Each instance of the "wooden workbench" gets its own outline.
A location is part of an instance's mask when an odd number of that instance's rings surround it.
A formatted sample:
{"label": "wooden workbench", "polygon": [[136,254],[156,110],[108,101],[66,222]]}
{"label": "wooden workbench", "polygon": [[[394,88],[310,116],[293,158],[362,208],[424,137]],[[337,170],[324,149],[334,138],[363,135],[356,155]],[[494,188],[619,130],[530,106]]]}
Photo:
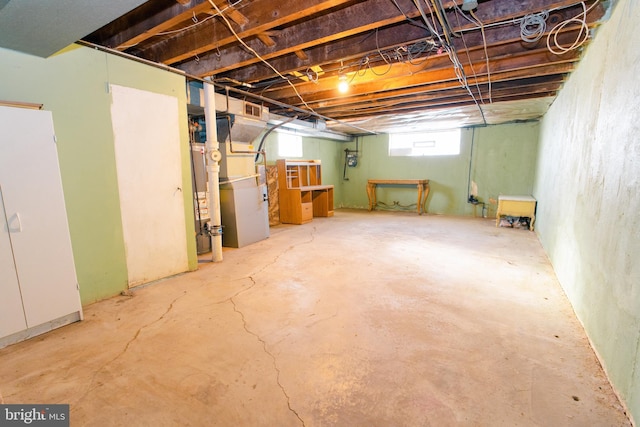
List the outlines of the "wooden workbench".
{"label": "wooden workbench", "polygon": [[367,193],[369,204],[369,211],[374,210],[377,204],[376,191],[377,185],[403,186],[407,185],[411,186],[412,185],[416,187],[418,192],[417,201],[417,212],[420,216],[424,212],[426,212],[425,204],[430,190],[429,185],[429,180],[423,179],[371,179],[367,181]]}

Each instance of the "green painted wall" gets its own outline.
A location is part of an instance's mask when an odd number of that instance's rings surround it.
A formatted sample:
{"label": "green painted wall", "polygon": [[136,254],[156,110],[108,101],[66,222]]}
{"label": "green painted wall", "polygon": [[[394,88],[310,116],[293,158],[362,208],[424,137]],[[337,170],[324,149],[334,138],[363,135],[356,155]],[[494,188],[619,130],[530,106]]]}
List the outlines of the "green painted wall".
{"label": "green painted wall", "polygon": [[539,122],[528,122],[526,123],[508,124],[483,128],[477,128],[473,130],[473,158],[471,172],[471,180],[476,183],[478,191],[477,195],[479,200],[486,203],[488,217],[495,217],[497,206],[494,202],[500,194],[513,195],[531,195],[533,191],[539,132]]}
{"label": "green painted wall", "polygon": [[[344,152],[340,157],[340,176],[341,198],[336,201],[337,206],[356,208],[367,208],[366,183],[368,179],[429,179],[431,191],[427,203],[427,212],[434,214],[482,216],[482,206],[475,207],[467,203],[469,178],[477,184],[479,201],[486,203],[488,216],[495,216],[495,205],[489,202],[500,194],[531,194],[534,176],[538,134],[538,123],[525,123],[462,129],[460,154],[451,156],[415,157],[389,157],[388,152],[388,135],[382,135],[362,137],[359,144],[360,155],[357,167],[347,169],[348,180],[342,180],[342,166],[344,162]],[[416,191],[395,187],[381,187],[377,189],[378,200],[391,204],[396,201],[403,205],[415,204]],[[346,148],[355,149],[355,143],[338,144],[341,151]]]}
{"label": "green painted wall", "polygon": [[[302,159],[322,160],[322,179],[324,184],[330,184],[334,185],[334,200],[338,200],[340,189],[338,177],[342,174],[341,163],[340,165],[341,158],[340,145],[335,141],[325,139],[304,137],[302,138],[303,144],[303,154]],[[278,159],[278,149],[277,132],[270,132],[265,141],[265,147],[267,155],[267,164],[275,164],[276,159]]]}
{"label": "green painted wall", "polygon": [[608,21],[599,28],[594,41],[587,49],[576,71],[572,74],[542,122],[538,165],[534,193],[538,199],[537,230],[561,283],[614,386],[636,421],[640,421],[640,263],[636,262],[640,249],[640,143],[640,85],[637,77],[640,73],[640,50],[637,45],[637,24],[640,20],[640,5],[634,0],[620,0]]}
{"label": "green painted wall", "polygon": [[[92,49],[74,45],[46,59],[0,49],[0,67],[2,71],[0,82],[0,99],[5,100],[44,104],[44,109],[52,111],[57,138],[60,164],[74,255],[82,302],[86,304],[117,294],[127,287],[127,274],[120,212],[110,111],[110,96],[106,87],[111,83],[178,97],[184,124],[182,131],[182,166],[189,166],[185,83],[183,77]],[[196,269],[195,241],[188,239],[190,268]],[[189,167],[183,169],[184,188],[191,188]],[[190,219],[192,202],[185,191],[185,213]],[[194,236],[193,224],[187,220],[187,236]]]}
{"label": "green painted wall", "polygon": [[[469,178],[477,183],[479,201],[486,203],[485,216],[494,217],[497,197],[501,194],[532,195],[539,131],[539,122],[530,122],[463,129],[461,135],[461,153],[453,156],[415,157],[389,157],[388,152],[388,135],[383,134],[358,138],[358,166],[346,169],[346,181],[344,177],[345,149],[356,150],[356,141],[347,143],[317,138],[303,138],[303,159],[321,159],[323,167],[323,182],[335,185],[335,207],[368,209],[366,186],[367,179],[429,179],[431,191],[427,203],[427,213],[454,215],[483,215],[482,204],[475,207],[467,202]],[[415,209],[416,197],[416,191],[405,187],[379,187],[377,191],[378,200],[391,204],[397,202],[408,209]],[[273,132],[266,139],[267,159],[271,164],[278,158],[277,133]]]}

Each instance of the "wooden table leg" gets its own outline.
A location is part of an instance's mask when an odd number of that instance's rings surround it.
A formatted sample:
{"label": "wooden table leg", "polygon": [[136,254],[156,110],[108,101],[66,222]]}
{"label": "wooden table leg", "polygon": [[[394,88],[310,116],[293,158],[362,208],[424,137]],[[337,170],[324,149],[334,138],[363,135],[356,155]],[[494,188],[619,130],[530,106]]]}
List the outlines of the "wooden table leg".
{"label": "wooden table leg", "polygon": [[372,208],[374,211],[377,205],[377,192],[376,194],[377,187],[375,183],[373,186],[372,184],[372,189],[373,203]]}
{"label": "wooden table leg", "polygon": [[421,202],[422,210],[423,213],[426,213],[426,203],[430,190],[429,184],[424,184],[423,198]]}
{"label": "wooden table leg", "polygon": [[368,201],[369,203],[368,210],[371,211],[373,210],[376,204],[376,194],[375,196],[376,185],[374,184],[370,184],[368,183],[366,188],[367,190]]}
{"label": "wooden table leg", "polygon": [[422,183],[417,185],[418,193],[417,208],[417,212],[420,216],[422,214],[421,210],[422,206],[421,202],[422,202],[423,187]]}

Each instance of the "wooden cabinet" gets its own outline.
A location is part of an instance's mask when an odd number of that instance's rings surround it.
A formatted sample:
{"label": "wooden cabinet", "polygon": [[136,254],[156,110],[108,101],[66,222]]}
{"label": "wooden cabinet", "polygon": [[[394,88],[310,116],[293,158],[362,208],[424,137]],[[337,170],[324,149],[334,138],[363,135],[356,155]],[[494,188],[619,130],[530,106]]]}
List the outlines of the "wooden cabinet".
{"label": "wooden cabinet", "polygon": [[530,230],[534,230],[536,203],[536,199],[530,196],[515,196],[501,195],[498,199],[498,206],[496,216],[496,226],[498,226],[500,221],[501,216],[525,217],[530,218]]}
{"label": "wooden cabinet", "polygon": [[51,113],[45,111],[0,107],[0,348],[13,343],[81,319],[82,313],[64,201]]}
{"label": "wooden cabinet", "polygon": [[280,219],[281,223],[300,224],[308,223],[315,217],[328,217],[333,216],[334,210],[333,195],[334,185],[322,185],[321,164],[320,160],[302,160],[294,161],[281,159],[276,162],[278,174],[280,213]]}

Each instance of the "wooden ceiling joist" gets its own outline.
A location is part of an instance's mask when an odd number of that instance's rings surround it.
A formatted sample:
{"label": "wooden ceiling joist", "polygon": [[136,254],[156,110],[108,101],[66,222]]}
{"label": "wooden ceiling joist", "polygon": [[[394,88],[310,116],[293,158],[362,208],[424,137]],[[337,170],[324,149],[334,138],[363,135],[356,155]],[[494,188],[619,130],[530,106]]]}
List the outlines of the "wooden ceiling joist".
{"label": "wooden ceiling joist", "polygon": [[[545,39],[550,31],[558,31],[557,39],[562,46],[569,46],[583,34],[578,19],[558,30],[555,25],[580,16],[583,6],[574,0],[482,0],[472,14],[460,11],[461,0],[443,0],[444,15],[453,32],[442,34],[443,26],[432,9],[438,0],[423,3],[427,23],[413,0],[254,0],[215,0],[215,8],[209,0],[149,0],[138,8],[87,37],[88,41],[121,50],[148,60],[179,68],[188,75],[213,78],[231,85],[246,85],[242,89],[278,102],[274,104],[264,102],[272,111],[289,116],[294,109],[310,109],[336,119],[363,118],[409,111],[486,102],[489,94],[492,102],[553,97],[581,57],[582,47],[560,54],[549,52]],[[549,12],[544,18],[544,36],[536,42],[523,42],[520,21],[524,16]],[[584,21],[591,30],[606,14],[608,5],[588,0],[585,5],[590,9]],[[341,75],[350,80],[350,92],[341,95],[336,88]],[[322,70],[315,77],[309,70]],[[464,75],[468,88],[463,87]]]}

